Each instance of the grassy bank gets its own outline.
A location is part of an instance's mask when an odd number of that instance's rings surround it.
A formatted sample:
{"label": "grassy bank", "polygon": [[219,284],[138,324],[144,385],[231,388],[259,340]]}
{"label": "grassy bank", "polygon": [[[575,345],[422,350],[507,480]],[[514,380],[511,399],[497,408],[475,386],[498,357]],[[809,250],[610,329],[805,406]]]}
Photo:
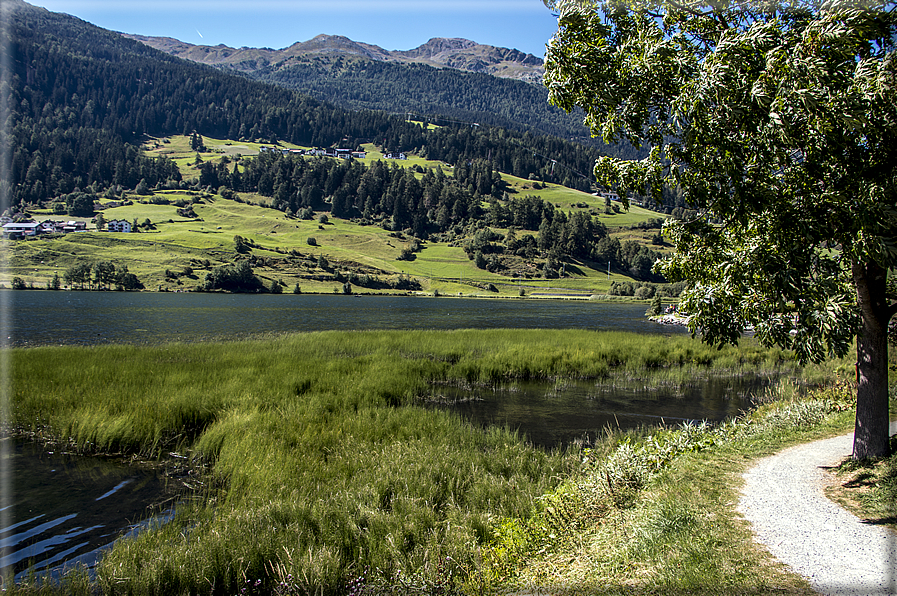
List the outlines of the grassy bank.
{"label": "grassy bank", "polygon": [[690,426],[680,430],[652,431],[614,439],[583,457],[581,468],[556,490],[540,499],[541,509],[534,517],[503,520],[498,538],[488,546],[484,574],[490,581],[511,587],[521,593],[578,594],[814,594],[807,581],[788,570],[754,542],[748,524],[735,512],[743,472],[758,458],[795,444],[849,432],[853,427],[853,396],[850,389],[820,389],[801,399],[788,399],[789,387],[779,387],[781,401],[764,406],[749,416],[715,427]]}
{"label": "grassy bank", "polygon": [[368,571],[365,582],[384,584],[406,581],[421,586],[452,585],[474,591],[478,581],[498,582],[499,577],[482,577],[484,549],[502,537],[502,520],[524,520],[540,514],[540,495],[553,494],[582,464],[578,450],[548,452],[531,447],[516,433],[502,429],[480,430],[460,422],[455,415],[418,406],[434,383],[491,383],[514,379],[650,375],[652,371],[730,372],[791,367],[785,353],[748,346],[717,351],[686,337],[656,338],[620,333],[503,330],[439,332],[326,332],[279,337],[263,341],[147,347],[117,346],[38,348],[12,351],[13,423],[45,435],[66,438],[85,452],[125,452],[160,458],[173,451],[210,463],[212,472],[204,499],[181,508],[173,524],[116,546],[97,571],[97,582],[105,593],[236,593],[247,579],[261,580],[260,589],[272,591],[285,581],[292,592],[345,593],[348,581]]}

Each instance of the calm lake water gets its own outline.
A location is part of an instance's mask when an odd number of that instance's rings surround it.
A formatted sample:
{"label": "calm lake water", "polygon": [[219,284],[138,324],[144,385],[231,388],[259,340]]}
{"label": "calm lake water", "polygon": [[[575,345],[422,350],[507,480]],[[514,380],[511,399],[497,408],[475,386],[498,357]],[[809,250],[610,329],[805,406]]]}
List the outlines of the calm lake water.
{"label": "calm lake water", "polygon": [[645,381],[613,378],[594,381],[523,382],[493,387],[458,388],[450,386],[434,387],[427,403],[433,406],[458,412],[467,420],[479,426],[498,425],[519,431],[533,444],[547,448],[568,445],[578,440],[591,443],[605,427],[626,429],[661,424],[672,426],[703,421],[717,422],[736,416],[753,407],[752,396],[774,381],[773,377],[750,374],[733,377],[715,376],[708,372],[706,376],[696,376],[683,383],[645,385]]}
{"label": "calm lake water", "polygon": [[18,580],[30,572],[55,577],[64,562],[68,567],[77,564],[92,568],[104,550],[120,537],[132,534],[153,523],[162,523],[172,514],[160,505],[172,488],[163,476],[152,470],[125,465],[116,461],[93,457],[89,458],[66,453],[34,443],[4,439],[13,443],[5,446],[3,463],[13,481],[12,517],[10,525],[0,528],[0,568],[12,570]]}
{"label": "calm lake water", "polygon": [[297,295],[248,295],[242,294],[58,291],[0,291],[8,306],[8,343],[13,346],[74,344],[187,342],[242,338],[274,333],[333,330],[507,328],[532,328],[618,330],[655,334],[677,334],[686,332],[683,328],[662,326],[646,320],[644,304],[534,299],[473,299],[391,296]]}

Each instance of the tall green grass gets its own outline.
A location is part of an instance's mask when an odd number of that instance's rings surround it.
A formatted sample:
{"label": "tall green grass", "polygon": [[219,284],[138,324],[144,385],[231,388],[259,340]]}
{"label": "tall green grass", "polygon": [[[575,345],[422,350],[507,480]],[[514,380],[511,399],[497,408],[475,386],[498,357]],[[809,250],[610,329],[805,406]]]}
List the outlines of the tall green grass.
{"label": "tall green grass", "polygon": [[125,452],[160,458],[174,450],[211,464],[206,498],[180,506],[174,523],[117,545],[97,569],[97,582],[104,592],[132,594],[235,593],[249,581],[261,580],[260,589],[342,594],[350,580],[366,572],[370,582],[406,581],[420,586],[472,585],[484,546],[494,541],[501,519],[523,519],[536,513],[538,496],[551,493],[580,462],[576,450],[547,452],[530,446],[522,436],[501,428],[476,429],[450,413],[421,406],[433,383],[492,384],[514,379],[593,378],[667,371],[731,371],[793,367],[786,353],[749,345],[717,351],[689,338],[562,330],[332,332],[300,334],[253,341],[153,346],[50,347],[12,350],[13,424],[70,441],[85,452]]}
{"label": "tall green grass", "polygon": [[810,593],[808,582],[772,559],[768,552],[754,545],[749,526],[734,512],[741,473],[754,458],[771,453],[791,444],[849,431],[856,398],[848,385],[813,390],[807,397],[796,399],[786,382],[774,389],[781,399],[766,404],[747,416],[717,425],[685,425],[679,429],[635,431],[622,436],[608,433],[595,449],[584,452],[580,469],[555,490],[539,499],[539,512],[532,517],[503,519],[492,542],[484,549],[484,565],[481,572],[489,584],[528,593],[600,594],[723,594]]}

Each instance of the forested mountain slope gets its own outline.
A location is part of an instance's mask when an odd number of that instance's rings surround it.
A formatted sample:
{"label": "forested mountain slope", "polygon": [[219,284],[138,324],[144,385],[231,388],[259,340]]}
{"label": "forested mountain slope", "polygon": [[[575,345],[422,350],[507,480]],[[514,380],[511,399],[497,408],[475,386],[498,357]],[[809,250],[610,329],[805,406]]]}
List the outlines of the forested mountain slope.
{"label": "forested mountain slope", "polygon": [[51,12],[11,0],[10,42],[2,46],[11,53],[12,177],[14,203],[36,203],[89,187],[100,191],[114,184],[133,189],[142,178],[150,187],[178,176],[165,160],[146,160],[137,149],[137,142],[145,135],[159,136],[197,132],[213,137],[273,141],[280,139],[305,146],[340,146],[353,148],[362,142],[374,142],[391,151],[415,152],[450,163],[489,158],[501,171],[524,178],[532,177],[588,190],[591,184],[590,168],[601,151],[548,136],[466,124],[430,129],[381,112],[344,110],[281,87],[254,81],[244,76],[184,61],[70,16]]}
{"label": "forested mountain slope", "polygon": [[320,35],[306,42],[299,42],[281,50],[192,45],[170,38],[125,35],[176,56],[225,69],[243,72],[259,80],[280,84],[340,106],[352,109],[372,109],[431,117],[438,123],[450,120],[490,125],[556,136],[595,146],[604,146],[600,140],[592,139],[583,125],[581,113],[569,114],[549,104],[546,89],[541,85],[542,61],[537,57],[511,49],[482,45],[468,40],[436,38],[413,50],[392,51],[339,36]]}

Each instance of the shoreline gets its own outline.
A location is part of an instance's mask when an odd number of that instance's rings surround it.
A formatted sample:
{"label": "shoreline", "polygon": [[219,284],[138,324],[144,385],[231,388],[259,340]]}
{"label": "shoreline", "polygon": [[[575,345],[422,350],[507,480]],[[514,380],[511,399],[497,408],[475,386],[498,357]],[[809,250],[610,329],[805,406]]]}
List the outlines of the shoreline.
{"label": "shoreline", "polygon": [[676,313],[670,313],[670,314],[650,316],[647,318],[651,321],[662,325],[683,326],[687,326],[690,318]]}
{"label": "shoreline", "polygon": [[[515,300],[565,300],[614,303],[650,304],[650,300],[642,300],[629,296],[618,296],[603,294],[574,294],[539,292],[522,296],[478,293],[438,293],[423,291],[384,292],[380,293],[370,292],[353,292],[349,294],[330,292],[322,292],[304,291],[300,293],[284,292],[278,294],[269,292],[244,292],[179,290],[132,290],[61,288],[57,290],[36,287],[32,288],[14,289],[0,284],[0,291],[24,292],[28,291],[51,292],[74,292],[164,294],[196,294],[298,296],[302,295],[317,296],[339,295],[349,297],[410,297],[433,298],[465,298]],[[649,316],[650,321],[655,319]]]}

